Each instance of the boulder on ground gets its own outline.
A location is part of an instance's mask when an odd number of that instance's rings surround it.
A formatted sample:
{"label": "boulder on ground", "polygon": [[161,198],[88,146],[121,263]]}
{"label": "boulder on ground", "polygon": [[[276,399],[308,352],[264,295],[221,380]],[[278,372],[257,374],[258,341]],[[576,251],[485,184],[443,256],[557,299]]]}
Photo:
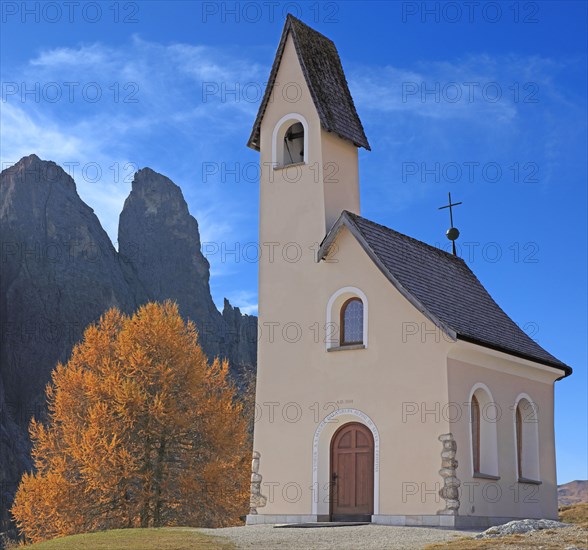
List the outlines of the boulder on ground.
{"label": "boulder on ground", "polygon": [[502,525],[491,527],[473,538],[481,539],[497,537],[506,535],[519,534],[546,529],[562,528],[571,526],[571,524],[559,522],[559,521],[543,519],[526,519],[522,520],[515,520]]}

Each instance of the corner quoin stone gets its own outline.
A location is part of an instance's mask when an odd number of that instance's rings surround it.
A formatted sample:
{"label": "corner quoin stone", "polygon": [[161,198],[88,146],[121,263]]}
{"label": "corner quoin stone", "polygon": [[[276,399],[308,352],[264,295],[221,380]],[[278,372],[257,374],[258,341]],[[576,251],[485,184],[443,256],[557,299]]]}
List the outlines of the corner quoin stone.
{"label": "corner quoin stone", "polygon": [[443,487],[439,491],[440,496],[445,500],[445,508],[437,512],[438,515],[450,515],[457,516],[460,505],[459,496],[459,487],[461,483],[457,477],[457,470],[458,462],[455,458],[457,449],[457,445],[452,434],[441,434],[438,438],[442,443],[443,446],[441,454],[441,468],[439,472],[444,481]]}

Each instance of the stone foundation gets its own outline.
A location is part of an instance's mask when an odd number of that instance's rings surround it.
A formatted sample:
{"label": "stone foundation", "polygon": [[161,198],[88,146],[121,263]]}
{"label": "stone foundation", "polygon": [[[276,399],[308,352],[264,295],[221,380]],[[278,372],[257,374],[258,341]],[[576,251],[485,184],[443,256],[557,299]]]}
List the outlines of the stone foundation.
{"label": "stone foundation", "polygon": [[376,524],[396,526],[418,526],[435,527],[457,529],[484,529],[496,525],[500,525],[519,518],[503,517],[475,516],[435,515],[378,515],[372,517],[372,523]]}
{"label": "stone foundation", "polygon": [[[372,515],[372,523],[380,525],[401,526],[421,526],[454,529],[485,529],[492,526],[499,525],[522,518],[504,517],[475,516],[435,515],[380,515]],[[246,525],[275,524],[284,524],[327,522],[331,520],[328,515],[279,515],[259,514],[255,515],[249,514],[246,518]]]}

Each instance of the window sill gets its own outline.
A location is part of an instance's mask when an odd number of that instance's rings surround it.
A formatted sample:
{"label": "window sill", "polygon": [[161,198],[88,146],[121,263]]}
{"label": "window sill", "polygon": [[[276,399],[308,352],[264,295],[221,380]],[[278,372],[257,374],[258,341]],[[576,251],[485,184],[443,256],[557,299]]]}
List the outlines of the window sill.
{"label": "window sill", "polygon": [[473,473],[473,478],[485,479],[492,480],[501,480],[500,476],[499,476],[488,474],[477,472]]}
{"label": "window sill", "polygon": [[302,166],[306,164],[307,163],[303,161],[301,162],[293,163],[285,165],[274,166],[273,169],[275,171],[286,169],[292,167]]}
{"label": "window sill", "polygon": [[517,481],[519,482],[517,483],[536,485],[541,485],[542,483],[542,481],[530,479],[522,477],[519,477]]}
{"label": "window sill", "polygon": [[337,346],[328,348],[327,349],[328,352],[340,351],[349,350],[353,350],[366,349],[365,345],[363,344],[352,344],[350,345]]}

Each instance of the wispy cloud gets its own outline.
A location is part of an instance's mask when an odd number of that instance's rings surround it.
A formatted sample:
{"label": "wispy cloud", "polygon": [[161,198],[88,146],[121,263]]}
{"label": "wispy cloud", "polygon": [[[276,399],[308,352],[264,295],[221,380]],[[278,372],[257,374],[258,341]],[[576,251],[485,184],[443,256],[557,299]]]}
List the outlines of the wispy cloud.
{"label": "wispy cloud", "polygon": [[[419,62],[408,68],[388,66],[352,66],[348,72],[351,91],[374,149],[370,156],[378,159],[363,168],[369,197],[377,197],[376,209],[387,208],[395,212],[406,208],[443,183],[448,185],[470,183],[465,163],[497,163],[505,178],[512,178],[514,165],[536,165],[540,170],[539,185],[544,189],[555,184],[571,145],[587,130],[582,122],[585,100],[572,89],[562,86],[557,75],[563,72],[580,70],[586,59],[571,58],[560,60],[538,56],[477,54],[451,60]],[[461,166],[465,175],[455,182],[436,176],[435,171],[452,163]],[[409,163],[416,163],[419,172],[407,181],[402,169]],[[485,183],[479,169],[473,183]],[[378,168],[384,162],[391,168],[384,172]]]}
{"label": "wispy cloud", "polygon": [[108,66],[113,67],[116,63],[117,51],[99,44],[93,44],[74,48],[68,48],[62,47],[43,51],[35,58],[31,59],[29,63],[33,67],[47,70],[58,69],[61,75],[67,70],[88,68],[104,70]]}
{"label": "wispy cloud", "polygon": [[[227,143],[227,135],[235,131],[234,119],[252,119],[256,106],[250,102],[224,100],[220,93],[221,85],[230,88],[235,84],[260,79],[260,67],[246,58],[201,45],[179,44],[161,45],[134,36],[127,46],[115,48],[98,43],[42,51],[13,74],[3,76],[4,83],[11,83],[2,99],[2,141],[1,161],[5,166],[32,152],[72,169],[81,197],[94,208],[112,239],[116,241],[118,216],[129,190],[133,170],[150,164],[169,172],[186,173],[211,158]],[[209,209],[220,200],[214,188],[201,187],[197,199]],[[176,157],[160,150],[163,142],[177,142]],[[205,84],[209,95],[202,99]],[[25,90],[36,90],[38,94],[27,94]],[[219,93],[210,93],[218,87]],[[196,178],[202,170],[196,169]],[[218,232],[219,223],[213,225]]]}
{"label": "wispy cloud", "polygon": [[63,155],[77,157],[84,146],[83,140],[74,135],[66,135],[62,133],[56,121],[49,117],[45,117],[42,113],[34,113],[17,105],[5,102],[2,106],[2,115],[0,122],[3,137],[2,144],[2,162],[3,166],[9,163],[13,163],[26,154],[39,151],[51,158]]}

